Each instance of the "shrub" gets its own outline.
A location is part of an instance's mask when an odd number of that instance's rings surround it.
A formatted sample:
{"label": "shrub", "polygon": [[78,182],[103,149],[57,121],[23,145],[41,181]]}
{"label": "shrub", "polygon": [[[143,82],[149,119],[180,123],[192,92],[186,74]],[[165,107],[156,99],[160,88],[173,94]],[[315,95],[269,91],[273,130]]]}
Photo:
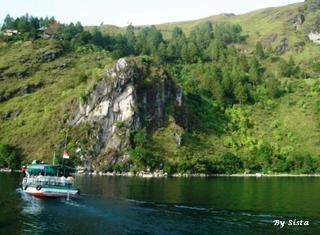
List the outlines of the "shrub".
{"label": "shrub", "polygon": [[120,162],[116,163],[116,164],[112,166],[112,170],[116,172],[125,172],[129,171],[130,166],[129,163],[130,162]]}
{"label": "shrub", "polygon": [[317,100],[315,106],[317,113],[320,113],[320,100]]}
{"label": "shrub", "polygon": [[278,172],[276,173],[285,172],[289,172],[289,170],[291,167],[289,162],[287,162],[286,158],[282,155],[276,155],[272,157],[272,163],[271,168],[273,172]]}
{"label": "shrub", "polygon": [[142,169],[148,167],[152,170],[159,168],[162,162],[162,158],[156,153],[155,153],[149,149],[151,149],[148,142],[149,139],[145,129],[136,129],[130,133],[131,150],[129,152],[130,158],[134,164],[138,169]]}
{"label": "shrub", "polygon": [[282,94],[282,92],[280,88],[280,82],[275,78],[271,78],[267,80],[266,85],[267,92],[270,98],[279,98]]}
{"label": "shrub", "polygon": [[291,172],[298,173],[307,174],[314,173],[318,167],[318,163],[317,162],[310,154],[311,153],[305,153],[297,152],[299,153],[295,153],[290,156],[287,161],[289,165],[289,169]]}
{"label": "shrub", "polygon": [[221,158],[220,159],[219,163],[221,173],[232,174],[240,172],[243,168],[243,163],[241,159],[237,156],[233,154],[228,152],[228,153],[223,154]]}
{"label": "shrub", "polygon": [[12,169],[19,169],[20,167],[21,162],[20,155],[17,149],[9,145],[5,144],[0,144],[0,167],[4,167]]}

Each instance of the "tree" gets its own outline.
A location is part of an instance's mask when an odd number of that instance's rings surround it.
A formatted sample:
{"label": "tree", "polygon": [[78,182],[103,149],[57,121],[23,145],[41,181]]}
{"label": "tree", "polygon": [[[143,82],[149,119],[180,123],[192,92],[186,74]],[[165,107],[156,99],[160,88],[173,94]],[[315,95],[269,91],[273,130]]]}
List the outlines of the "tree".
{"label": "tree", "polygon": [[244,85],[242,85],[239,81],[236,85],[234,92],[235,97],[237,101],[241,104],[243,104],[247,102],[249,97],[248,96],[248,92]]}
{"label": "tree", "polygon": [[163,42],[161,42],[158,49],[158,56],[160,59],[160,60],[164,62],[165,60],[166,62],[167,56],[167,48],[165,43]]}
{"label": "tree", "polygon": [[243,164],[240,158],[237,156],[231,153],[227,152],[221,156],[220,163],[221,172],[228,174],[233,174],[238,172],[243,168]]}
{"label": "tree", "polygon": [[136,39],[137,39],[136,47],[140,53],[150,55],[155,53],[156,55],[159,44],[164,41],[161,32],[158,30],[157,30],[155,26],[150,26],[152,27],[146,27],[144,28],[140,31],[139,32]]}
{"label": "tree", "polygon": [[25,16],[21,16],[23,17],[18,18],[17,29],[19,32],[23,34],[29,32],[31,28],[29,22],[28,23],[28,18],[29,16],[27,15]]}
{"label": "tree", "polygon": [[129,25],[128,26],[126,32],[126,36],[128,44],[128,49],[129,47],[130,54],[135,54],[136,52],[136,37],[134,32],[134,28],[131,24]]}
{"label": "tree", "polygon": [[249,79],[253,85],[256,85],[260,83],[261,81],[261,66],[258,60],[254,57],[251,61],[250,65],[249,74]]}
{"label": "tree", "polygon": [[206,54],[212,61],[216,61],[220,59],[220,56],[225,48],[222,42],[217,40],[212,40],[207,50],[206,49]]}
{"label": "tree", "polygon": [[282,93],[280,87],[280,83],[275,77],[271,77],[273,78],[268,79],[266,83],[266,87],[268,95],[272,98],[278,98],[280,97]]}
{"label": "tree", "polygon": [[93,31],[89,37],[89,34],[86,35],[88,36],[83,38],[83,40],[86,40],[83,42],[88,43],[90,41],[90,37],[92,42],[92,43],[99,46],[103,47],[105,46],[104,43],[105,42],[104,38],[102,34],[97,28],[98,27],[94,27]]}
{"label": "tree", "polygon": [[4,20],[4,22],[2,26],[2,30],[7,29],[13,29],[15,28],[14,23],[15,20],[8,14],[7,14]]}
{"label": "tree", "polygon": [[256,48],[255,53],[260,59],[263,59],[265,56],[264,50],[262,45],[260,41],[259,40],[256,44]]}
{"label": "tree", "polygon": [[175,27],[172,32],[172,36],[171,40],[178,40],[182,37],[184,37],[184,34],[181,28],[177,27]]}
{"label": "tree", "polygon": [[190,43],[184,43],[181,50],[181,57],[184,62],[189,63],[193,63],[197,61],[198,48],[197,47],[193,42],[188,42]]}
{"label": "tree", "polygon": [[13,147],[9,145],[5,144],[0,144],[0,167],[7,167],[11,169],[19,169],[20,167],[20,156],[17,150]]}
{"label": "tree", "polygon": [[202,23],[199,27],[198,25],[194,30],[193,29],[189,38],[191,42],[192,42],[200,49],[204,49],[208,48],[209,45],[211,40],[213,39],[213,27],[211,22],[207,22],[203,24]]}
{"label": "tree", "polygon": [[291,56],[288,62],[284,59],[280,59],[279,64],[280,75],[286,77],[290,77],[296,75],[299,71],[299,67],[295,65],[295,63],[293,57]]}
{"label": "tree", "polygon": [[130,157],[133,162],[135,166],[142,168],[147,167],[151,167],[151,169],[155,169],[155,168],[160,166],[160,161],[159,156],[158,156],[151,151],[149,150],[148,141],[148,137],[147,133],[145,129],[137,129],[131,133],[130,139],[132,149],[129,153]]}
{"label": "tree", "polygon": [[176,47],[175,43],[171,42],[170,42],[167,47],[166,53],[168,57],[169,58],[174,61],[174,60],[178,60],[176,59],[180,58],[180,52],[178,48]]}

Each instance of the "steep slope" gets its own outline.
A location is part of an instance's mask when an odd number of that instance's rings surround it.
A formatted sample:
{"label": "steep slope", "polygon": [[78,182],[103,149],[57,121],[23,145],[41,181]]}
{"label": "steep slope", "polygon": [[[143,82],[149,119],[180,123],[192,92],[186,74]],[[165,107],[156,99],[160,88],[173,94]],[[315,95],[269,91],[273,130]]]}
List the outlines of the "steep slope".
{"label": "steep slope", "polygon": [[31,159],[51,159],[55,145],[59,144],[65,137],[64,123],[67,121],[71,104],[78,101],[81,93],[85,92],[87,82],[99,75],[102,68],[112,61],[106,52],[95,52],[83,54],[79,53],[64,52],[57,42],[48,40],[39,40],[34,42],[30,42],[2,43],[0,50],[0,92],[1,96],[0,109],[0,143],[7,143],[22,149],[24,155]]}
{"label": "steep slope", "polygon": [[[182,107],[181,94],[181,89],[170,79],[166,73],[159,65],[153,64],[152,60],[144,58],[121,58],[112,67],[104,71],[101,78],[97,81],[96,85],[87,92],[86,97],[75,112],[69,124],[75,126],[76,130],[81,125],[90,125],[91,129],[89,137],[91,141],[86,145],[80,144],[78,139],[79,149],[82,149],[82,157],[88,169],[93,162],[95,169],[102,170],[111,170],[112,166],[120,162],[129,162],[129,157],[128,152],[132,144],[130,139],[133,131],[145,129],[151,131],[164,126],[168,123],[169,115],[174,115]],[[168,106],[173,108],[168,112]],[[92,152],[87,151],[92,148]]]}

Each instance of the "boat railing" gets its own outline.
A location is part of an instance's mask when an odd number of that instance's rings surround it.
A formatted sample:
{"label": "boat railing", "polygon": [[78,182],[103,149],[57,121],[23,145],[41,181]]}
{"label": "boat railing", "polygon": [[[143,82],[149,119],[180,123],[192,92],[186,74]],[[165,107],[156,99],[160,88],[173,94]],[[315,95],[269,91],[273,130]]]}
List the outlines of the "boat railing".
{"label": "boat railing", "polygon": [[39,186],[37,185],[46,186],[56,186],[71,187],[74,185],[73,181],[66,179],[68,178],[60,177],[31,177],[29,178],[25,178],[23,182],[25,185],[32,186]]}

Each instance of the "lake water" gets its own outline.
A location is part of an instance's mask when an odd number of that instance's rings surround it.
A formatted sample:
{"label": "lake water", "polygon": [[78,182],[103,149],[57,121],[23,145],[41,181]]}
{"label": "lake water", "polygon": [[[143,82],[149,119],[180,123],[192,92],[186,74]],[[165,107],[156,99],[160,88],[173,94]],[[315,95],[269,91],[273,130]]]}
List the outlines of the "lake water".
{"label": "lake water", "polygon": [[[64,199],[41,199],[26,195],[20,189],[21,178],[20,174],[10,174],[0,173],[0,234],[124,234],[269,234],[273,233],[290,234],[320,234],[320,178],[240,178],[228,177],[206,178],[179,178],[157,179],[98,176],[77,176],[76,182],[81,191],[80,198],[68,201]],[[294,219],[309,221],[310,225],[306,227],[286,225],[283,229],[273,226],[274,220],[283,220],[287,222]]]}

